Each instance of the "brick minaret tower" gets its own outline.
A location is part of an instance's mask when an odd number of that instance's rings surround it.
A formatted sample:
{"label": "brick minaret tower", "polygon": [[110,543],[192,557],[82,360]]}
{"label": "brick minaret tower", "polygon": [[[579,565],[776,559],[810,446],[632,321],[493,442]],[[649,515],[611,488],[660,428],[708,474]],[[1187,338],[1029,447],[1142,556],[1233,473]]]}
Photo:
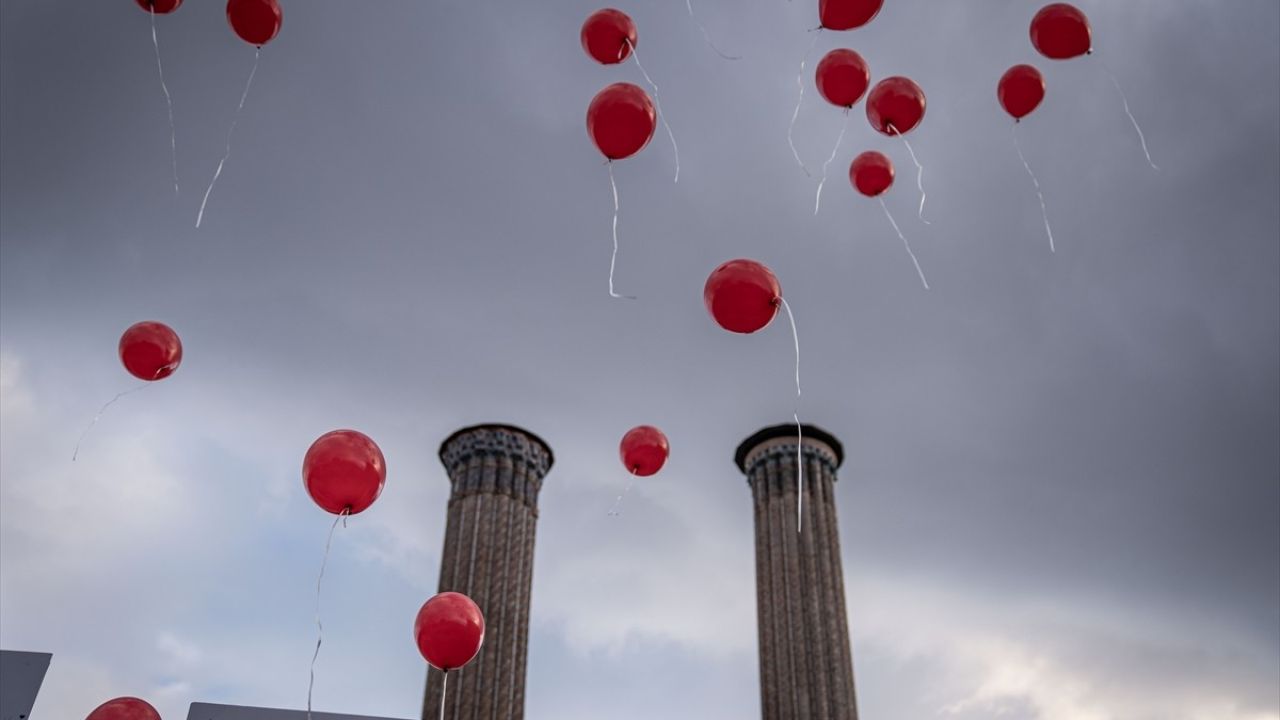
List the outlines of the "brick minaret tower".
{"label": "brick minaret tower", "polygon": [[[483,647],[469,665],[450,674],[445,717],[451,720],[518,720],[523,719],[528,627],[538,496],[544,477],[553,463],[553,454],[545,442],[528,431],[512,426],[489,424],[460,429],[442,443],[439,453],[452,485],[438,591],[457,591],[472,597],[485,616],[486,632]],[[442,673],[429,670],[422,718],[436,720],[439,714]]]}
{"label": "brick minaret tower", "polygon": [[762,713],[763,720],[856,720],[857,714],[834,494],[837,469],[843,461],[843,447],[835,437],[816,427],[803,425],[804,495],[802,533],[797,532],[796,466],[797,458],[797,427],[793,424],[765,428],[742,442],[734,457],[753,491]]}

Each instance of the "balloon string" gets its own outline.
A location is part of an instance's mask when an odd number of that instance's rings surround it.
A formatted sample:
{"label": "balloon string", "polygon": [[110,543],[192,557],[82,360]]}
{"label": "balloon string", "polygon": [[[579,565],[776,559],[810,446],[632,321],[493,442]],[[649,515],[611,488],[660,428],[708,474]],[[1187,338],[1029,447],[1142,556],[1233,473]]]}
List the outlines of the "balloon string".
{"label": "balloon string", "polygon": [[909,142],[896,128],[891,122],[887,125],[891,131],[903,140],[911,158],[917,169],[917,184],[918,190],[921,194],[918,212],[919,219],[926,225],[931,224],[928,220],[923,217],[923,209],[926,199],[926,194],[924,190],[922,181],[924,169],[918,160]]}
{"label": "balloon string", "polygon": [[176,154],[176,128],[174,120],[172,99],[164,78],[163,70],[156,29],[156,14],[154,2],[150,5],[151,25],[151,32],[161,87],[166,100],[168,111],[168,116],[171,132],[171,158],[175,195],[179,194],[179,185]]}
{"label": "balloon string", "polygon": [[231,153],[231,147],[232,137],[258,67],[261,51],[260,47],[255,50],[255,60],[228,132],[225,152],[218,165],[202,201],[196,221],[196,228],[200,227],[207,202],[226,161]]}
{"label": "balloon string", "polygon": [[658,87],[645,70],[642,65],[635,46],[627,37],[624,42],[630,47],[637,66],[653,91],[653,98],[658,115],[668,135],[673,147],[675,162],[675,171],[674,182],[678,183],[680,167],[678,146],[660,104]]}
{"label": "balloon string", "polygon": [[1099,62],[1105,72],[1117,90],[1121,97],[1124,110],[1139,137],[1142,149],[1147,161],[1152,169],[1158,172],[1160,169],[1153,161],[1149,152],[1143,132],[1136,119],[1130,110],[1127,96],[1118,80],[1105,61],[1099,58]]}
{"label": "balloon string", "polygon": [[[785,298],[778,298],[787,313],[793,334],[793,338],[795,353],[795,381],[797,397],[796,402],[798,407],[801,396],[800,373],[800,350],[797,326],[791,309]],[[798,533],[802,524],[803,470],[801,462],[801,447],[798,439],[797,450],[797,493],[798,502],[797,509]],[[796,421],[798,437],[802,439],[801,427],[797,411],[793,413],[793,417]]]}
{"label": "balloon string", "polygon": [[612,168],[612,161],[608,161],[607,163],[612,190],[614,210],[612,227],[613,231],[613,252],[610,265],[609,278],[609,295],[614,298],[637,299],[633,296],[625,295],[621,295],[615,292],[614,287],[614,276],[618,251],[618,241],[617,228],[619,209],[619,204],[617,187]]}
{"label": "balloon string", "polygon": [[841,145],[847,129],[850,111],[846,108],[844,112],[844,120],[835,145],[830,155],[823,165],[822,178],[818,186],[815,201],[815,209],[814,214],[817,215],[819,211],[822,192],[826,180],[828,175],[828,168],[835,158]]}
{"label": "balloon string", "polygon": [[1041,207],[1044,224],[1049,241],[1051,253],[1056,252],[1054,244],[1054,240],[1047,215],[1047,211],[1044,198],[1038,181],[1024,155],[1020,145],[1018,133],[1018,123],[1015,122],[1013,126],[1013,138],[1016,151],[1033,183]]}
{"label": "balloon string", "polygon": [[916,257],[912,251],[907,240],[901,231],[896,222],[890,213],[882,197],[879,198],[881,206],[894,229],[903,243],[918,273],[924,288],[928,290],[929,286]]}
{"label": "balloon string", "polygon": [[707,45],[718,55],[723,59],[728,60],[739,60],[742,56],[731,56],[721,51],[713,42],[707,29],[695,15],[692,4],[692,0],[686,0],[687,9],[690,17],[701,32]]}
{"label": "balloon string", "polygon": [[345,527],[345,519],[350,509],[349,507],[343,509],[335,519],[327,537],[324,554],[316,586],[316,604],[315,619],[317,627],[317,642],[311,663],[309,687],[307,697],[307,719],[311,720],[312,704],[312,698],[314,686],[315,665],[320,651],[323,637],[323,628],[320,615],[321,586],[330,552],[331,543],[339,522],[343,522]]}
{"label": "balloon string", "polygon": [[797,476],[797,522],[798,534],[802,533],[802,522],[803,518],[802,514],[804,490],[804,478],[802,457],[803,437],[802,426],[798,417],[798,412],[792,414],[797,426],[797,454],[796,458]]}
{"label": "balloon string", "polygon": [[447,694],[447,685],[448,671],[444,669],[443,674],[441,696],[441,700],[439,720],[444,720],[446,703],[445,705]]}
{"label": "balloon string", "polygon": [[795,350],[795,382],[798,399],[801,395],[800,374],[800,349],[798,339],[798,334],[794,317],[787,301],[783,298],[779,298],[782,305],[788,314],[793,334],[793,338]]}
{"label": "balloon string", "polygon": [[621,514],[619,508],[621,503],[632,487],[637,477],[635,470],[631,469],[631,478],[623,492],[616,499],[613,507],[608,513],[609,516],[617,516]]}
{"label": "balloon string", "polygon": [[808,58],[816,44],[819,35],[815,33],[809,46],[802,58],[796,81],[799,91],[799,95],[788,130],[788,142],[796,162],[808,178],[812,176],[800,157],[793,140],[794,129],[803,100],[804,94],[804,84],[803,79]]}
{"label": "balloon string", "polygon": [[143,383],[143,384],[119,393],[101,407],[89,424],[85,427],[76,443],[73,453],[72,462],[76,461],[81,444],[91,428],[93,428],[109,407],[123,397],[148,387],[150,383]]}

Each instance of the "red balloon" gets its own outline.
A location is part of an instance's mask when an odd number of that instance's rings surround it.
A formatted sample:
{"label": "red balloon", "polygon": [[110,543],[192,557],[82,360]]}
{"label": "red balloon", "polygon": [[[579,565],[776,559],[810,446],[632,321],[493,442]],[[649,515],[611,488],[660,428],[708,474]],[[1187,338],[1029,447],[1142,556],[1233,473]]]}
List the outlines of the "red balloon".
{"label": "red balloon", "polygon": [[606,8],[597,11],[588,17],[581,29],[581,43],[588,55],[602,64],[616,64],[625,60],[631,53],[632,48],[637,44],[637,29],[632,19],[626,14],[616,9]]}
{"label": "red balloon", "polygon": [[99,706],[88,715],[86,720],[161,720],[159,713],[146,701],[133,697],[120,697],[106,702]]}
{"label": "red balloon", "polygon": [[414,626],[414,636],[420,652],[429,664],[445,672],[462,667],[473,659],[483,644],[485,628],[484,617],[478,606],[466,595],[455,592],[442,592],[426,601],[417,614]]}
{"label": "red balloon", "polygon": [[646,146],[655,133],[657,116],[655,106],[643,89],[633,84],[624,82],[613,84],[603,89],[593,99],[587,111],[587,125],[588,133],[599,150],[610,160],[622,159],[631,156]]}
{"label": "red balloon", "polygon": [[282,21],[282,10],[277,0],[227,0],[227,15],[229,23],[236,34],[245,41],[260,48],[275,37],[280,32]]}
{"label": "red balloon", "polygon": [[850,108],[860,100],[869,85],[870,75],[867,64],[859,54],[849,49],[837,49],[827,53],[817,65],[815,73],[816,83],[819,91],[828,102],[839,107]]}
{"label": "red balloon", "polygon": [[869,197],[875,197],[883,193],[893,184],[895,173],[894,167],[889,158],[880,152],[872,151],[866,151],[857,156],[852,163],[849,172],[850,180],[855,189]]}
{"label": "red balloon", "polygon": [[874,18],[880,10],[883,4],[883,0],[819,0],[819,15],[822,28],[841,31],[861,27]]}
{"label": "red balloon", "polygon": [[763,264],[749,259],[735,259],[722,264],[711,273],[704,287],[704,303],[715,321],[726,330],[739,333],[753,333],[767,326],[777,313],[781,302],[780,286],[774,274]]}
{"label": "red balloon", "polygon": [[302,473],[305,486],[312,499],[324,510],[336,514],[346,511],[350,515],[358,514],[369,507],[379,496],[384,486],[386,473],[384,456],[378,446],[367,436],[356,430],[334,430],[321,436],[309,448],[304,458]]}
{"label": "red balloon", "polygon": [[118,350],[122,363],[128,372],[138,378],[147,381],[159,380],[170,376],[181,363],[183,351],[181,342],[177,334],[167,325],[154,321],[143,321],[133,325],[126,330],[119,341]]}
{"label": "red balloon", "polygon": [[143,9],[149,12],[153,12],[156,14],[167,14],[177,9],[181,4],[183,0],[135,0],[136,3]]}
{"label": "red balloon", "polygon": [[1045,84],[1042,75],[1035,67],[1023,63],[1012,67],[1004,73],[998,84],[997,93],[1000,104],[1015,120],[1019,120],[1036,109],[1045,96]]}
{"label": "red balloon", "polygon": [[667,438],[657,427],[642,425],[632,429],[623,436],[620,445],[620,456],[626,469],[635,475],[643,477],[653,475],[661,469],[669,455],[669,446]]}
{"label": "red balloon", "polygon": [[1035,48],[1047,58],[1061,60],[1074,58],[1091,52],[1091,29],[1087,18],[1081,10],[1067,3],[1053,3],[1042,8],[1034,17],[1030,26],[1030,38]]}
{"label": "red balloon", "polygon": [[882,80],[873,87],[867,99],[866,110],[867,116],[873,128],[884,134],[892,136],[905,134],[917,126],[924,117],[926,106],[926,99],[922,89],[914,82],[906,77],[894,76]]}

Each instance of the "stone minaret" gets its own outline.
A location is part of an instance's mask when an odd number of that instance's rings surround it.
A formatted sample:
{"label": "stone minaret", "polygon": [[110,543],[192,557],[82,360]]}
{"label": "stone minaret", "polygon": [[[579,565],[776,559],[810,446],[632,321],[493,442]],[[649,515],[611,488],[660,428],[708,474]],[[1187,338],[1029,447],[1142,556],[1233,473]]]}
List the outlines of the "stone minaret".
{"label": "stone minaret", "polygon": [[[543,479],[554,461],[548,445],[532,433],[512,426],[489,424],[460,429],[442,443],[439,453],[452,485],[438,591],[463,592],[475,601],[485,616],[486,634],[480,653],[465,667],[449,674],[445,717],[451,720],[518,720],[523,719],[528,627],[538,496]],[[442,673],[432,669],[428,673],[422,718],[436,720],[439,716]]]}
{"label": "stone minaret", "polygon": [[819,428],[803,425],[804,495],[802,533],[797,533],[797,496],[796,491],[797,427],[793,424],[765,428],[745,440],[736,451],[735,462],[746,475],[753,494],[756,553],[757,601],[762,710],[763,720],[856,720],[857,714],[834,493],[837,469],[844,458],[839,440]]}

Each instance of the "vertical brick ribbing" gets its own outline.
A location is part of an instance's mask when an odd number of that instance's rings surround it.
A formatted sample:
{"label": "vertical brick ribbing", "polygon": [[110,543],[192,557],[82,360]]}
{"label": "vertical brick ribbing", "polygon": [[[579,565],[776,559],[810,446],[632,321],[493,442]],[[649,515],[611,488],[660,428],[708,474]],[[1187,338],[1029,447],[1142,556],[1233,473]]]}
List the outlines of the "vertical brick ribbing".
{"label": "vertical brick ribbing", "polygon": [[756,562],[762,717],[766,720],[857,720],[857,714],[835,505],[834,486],[841,450],[811,436],[807,428],[802,449],[804,472],[803,532],[797,532],[796,443],[794,431],[788,437],[781,426],[755,435],[756,445],[740,447],[738,460],[752,489],[756,535]]}
{"label": "vertical brick ribbing", "polygon": [[[522,720],[529,611],[537,501],[543,478],[553,462],[550,450],[539,438],[517,428],[491,425],[463,429],[449,438],[439,452],[452,485],[441,565],[439,591],[460,591],[475,600],[486,619],[485,642],[477,656],[464,668],[450,672],[445,717],[454,720]],[[435,670],[428,671],[422,718],[438,719],[442,674]]]}

